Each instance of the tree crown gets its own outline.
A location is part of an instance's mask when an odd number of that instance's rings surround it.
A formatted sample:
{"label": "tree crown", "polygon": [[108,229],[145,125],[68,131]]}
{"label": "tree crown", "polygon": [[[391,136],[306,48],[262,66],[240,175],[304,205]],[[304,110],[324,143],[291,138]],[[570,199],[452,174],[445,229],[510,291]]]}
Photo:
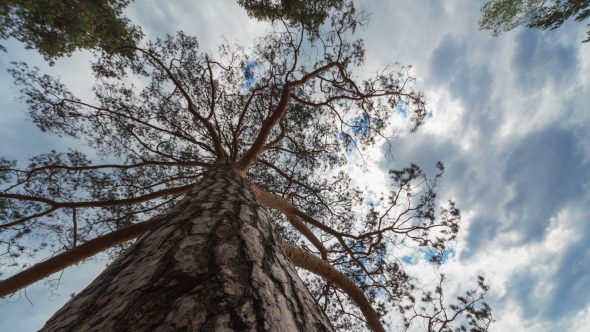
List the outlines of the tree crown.
{"label": "tree crown", "polygon": [[[492,35],[496,37],[519,26],[524,26],[544,30],[548,29],[553,30],[559,28],[564,22],[573,16],[575,21],[581,22],[590,16],[590,1],[586,0],[549,1],[539,0],[494,0],[486,2],[481,9],[482,19],[479,21],[480,29],[491,30]],[[590,41],[590,29],[587,33],[589,37],[583,41],[584,43]]]}
{"label": "tree crown", "polygon": [[52,64],[57,58],[70,55],[78,49],[100,49],[109,51],[121,46],[135,45],[142,37],[141,31],[137,26],[131,25],[128,19],[122,16],[122,10],[129,4],[130,0],[106,0],[102,1],[82,0],[57,1],[53,0],[36,1],[30,0],[4,0],[0,5],[0,39],[7,39],[13,37],[22,42],[30,49],[36,49]]}
{"label": "tree crown", "polygon": [[[353,187],[345,166],[352,153],[362,156],[368,148],[389,140],[394,116],[402,107],[416,130],[427,116],[423,94],[414,90],[408,69],[398,64],[389,65],[364,81],[356,78],[358,68],[364,64],[363,40],[348,41],[365,16],[343,5],[333,9],[323,24],[311,31],[304,25],[275,21],[274,31],[257,41],[251,50],[237,44],[223,44],[217,54],[199,51],[197,40],[181,32],[140,46],[124,46],[103,55],[94,63],[96,102],[78,100],[62,83],[20,62],[11,71],[29,110],[29,116],[43,131],[82,139],[101,154],[116,162],[94,166],[82,152],[74,151],[63,153],[52,152],[32,158],[27,168],[19,169],[14,161],[1,159],[0,228],[3,266],[21,265],[24,259],[42,251],[57,255],[99,237],[165,213],[198,181],[213,163],[225,160],[233,165],[236,172],[252,180],[261,203],[267,206],[285,241],[309,251],[346,276],[360,289],[379,316],[395,310],[402,315],[405,329],[424,319],[442,331],[451,331],[451,322],[463,313],[472,329],[486,330],[492,317],[489,308],[481,302],[487,288],[482,281],[448,310],[443,302],[442,283],[433,291],[422,290],[415,278],[406,273],[402,260],[390,254],[401,247],[425,251],[433,264],[440,264],[459,229],[460,213],[452,201],[441,209],[437,219],[436,188],[445,167],[437,163],[439,173],[430,178],[416,165],[391,171],[392,191],[373,201],[363,202],[362,190]],[[362,316],[355,312],[362,306],[342,297],[348,291],[313,275],[306,278],[311,291],[336,323],[336,328],[351,329]],[[137,56],[125,56],[132,50]],[[363,216],[357,212],[368,209]]]}

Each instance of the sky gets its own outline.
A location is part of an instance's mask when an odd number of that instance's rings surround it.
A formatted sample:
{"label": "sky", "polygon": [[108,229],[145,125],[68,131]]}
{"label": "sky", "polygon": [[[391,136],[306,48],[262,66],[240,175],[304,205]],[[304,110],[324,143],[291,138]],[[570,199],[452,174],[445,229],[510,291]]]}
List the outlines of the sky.
{"label": "sky", "polygon": [[[417,89],[426,94],[428,108],[432,115],[417,133],[409,134],[406,129],[392,143],[393,159],[381,151],[369,155],[367,169],[353,175],[378,189],[388,169],[405,167],[412,161],[433,174],[435,162],[442,161],[446,168],[439,194],[441,203],[451,198],[462,211],[463,224],[453,252],[441,269],[448,277],[447,288],[453,293],[472,286],[476,275],[483,275],[491,286],[487,299],[494,312],[492,331],[581,331],[590,324],[590,153],[590,43],[583,44],[587,23],[566,22],[559,30],[543,31],[520,28],[495,38],[478,28],[479,9],[485,1],[452,0],[374,1],[364,3],[372,21],[358,35],[364,39],[367,51],[364,72],[369,74],[393,61],[411,66]],[[15,101],[16,92],[6,71],[10,61],[26,61],[62,78],[76,93],[89,96],[92,79],[88,65],[89,53],[79,52],[49,68],[38,55],[13,41],[5,41],[9,52],[0,55],[0,127],[0,155],[19,160],[54,149],[64,151],[77,142],[43,134],[27,121],[23,105]],[[269,26],[251,20],[234,1],[141,1],[131,3],[126,13],[151,39],[180,29],[198,38],[202,50],[215,50],[220,40],[238,40],[246,46]],[[63,274],[61,287],[56,294],[50,294],[41,282],[27,288],[27,295],[0,301],[0,331],[36,331],[67,300],[71,292],[78,292],[100,272],[105,263],[68,268]]]}

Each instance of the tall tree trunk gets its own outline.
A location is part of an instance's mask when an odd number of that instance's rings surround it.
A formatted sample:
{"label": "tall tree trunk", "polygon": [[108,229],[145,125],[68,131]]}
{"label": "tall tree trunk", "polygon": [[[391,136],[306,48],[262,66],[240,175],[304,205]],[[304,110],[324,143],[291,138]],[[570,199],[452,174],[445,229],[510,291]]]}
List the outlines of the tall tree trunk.
{"label": "tall tree trunk", "polygon": [[280,247],[280,243],[265,212],[256,200],[249,182],[238,175],[227,165],[215,165],[181,202],[174,207],[165,218],[140,237],[137,242],[112,264],[84,290],[71,300],[47,322],[42,331],[287,331],[334,331],[330,322],[303,284],[293,266]]}

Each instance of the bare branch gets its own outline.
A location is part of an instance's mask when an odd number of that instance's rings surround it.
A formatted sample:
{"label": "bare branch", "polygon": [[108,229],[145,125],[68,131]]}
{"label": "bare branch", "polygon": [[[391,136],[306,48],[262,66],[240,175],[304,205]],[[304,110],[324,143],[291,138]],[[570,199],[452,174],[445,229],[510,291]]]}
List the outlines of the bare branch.
{"label": "bare branch", "polygon": [[55,207],[53,207],[43,212],[28,216],[7,224],[0,225],[0,229],[2,229],[21,224],[29,220],[31,220],[48,214],[57,210],[59,208]]}
{"label": "bare branch", "polygon": [[106,207],[127,205],[140,203],[151,200],[155,198],[171,195],[176,195],[188,192],[195,184],[190,184],[184,186],[165,189],[141,196],[132,198],[117,200],[97,201],[75,202],[57,202],[46,198],[21,195],[17,194],[0,194],[0,198],[6,198],[45,203],[57,208],[65,208],[100,207]]}
{"label": "bare branch", "polygon": [[89,166],[75,166],[55,165],[51,165],[35,168],[30,170],[6,169],[6,171],[10,171],[22,173],[27,173],[27,178],[19,183],[23,183],[29,180],[30,176],[37,172],[45,170],[62,169],[74,172],[78,172],[86,170],[92,170],[108,168],[125,169],[135,168],[149,165],[162,166],[175,166],[190,167],[192,166],[209,168],[211,164],[202,162],[194,161],[185,162],[181,161],[168,162],[164,161],[145,161],[140,163],[129,165],[109,164]]}
{"label": "bare branch", "polygon": [[282,242],[281,246],[294,265],[298,266],[320,276],[325,279],[331,282],[346,293],[357,305],[365,317],[368,324],[373,331],[385,332],[385,329],[381,323],[377,314],[361,289],[345,275],[333,267],[327,262],[317,257],[310,253],[295,246]]}
{"label": "bare branch", "polygon": [[86,242],[79,246],[44,261],[5,280],[0,281],[0,298],[15,292],[66,268],[116,245],[136,238],[160,220],[160,216],[143,222],[131,225],[120,229]]}
{"label": "bare branch", "polygon": [[163,62],[151,53],[146,50],[136,47],[123,47],[116,50],[116,51],[124,49],[130,49],[141,52],[147,56],[151,59],[165,71],[168,76],[184,97],[188,104],[188,109],[195,119],[201,123],[206,129],[210,136],[212,140],[214,145],[215,151],[217,157],[222,157],[226,155],[225,151],[224,151],[218,134],[213,126],[207,119],[202,116],[195,110],[193,102],[189,95],[182,85],[176,78],[170,70]]}
{"label": "bare branch", "polygon": [[316,77],[321,73],[329,69],[338,65],[338,63],[334,62],[316,69],[312,72],[305,75],[299,80],[293,82],[289,82],[284,85],[282,90],[281,97],[277,106],[271,115],[264,121],[254,142],[249,149],[236,164],[235,169],[238,174],[244,175],[251,165],[255,162],[257,157],[264,151],[265,144],[272,129],[282,118],[287,108],[291,95],[291,89],[303,85],[310,80]]}
{"label": "bare branch", "polygon": [[[291,214],[286,214],[288,219],[295,229],[296,229],[310,241],[319,251],[322,259],[327,260],[327,250],[323,244],[304,223],[301,222],[298,216]],[[277,204],[282,204],[282,200],[278,200],[275,198],[281,198],[265,191],[257,186],[253,184],[252,187],[257,199],[263,206],[280,210],[277,208]]]}

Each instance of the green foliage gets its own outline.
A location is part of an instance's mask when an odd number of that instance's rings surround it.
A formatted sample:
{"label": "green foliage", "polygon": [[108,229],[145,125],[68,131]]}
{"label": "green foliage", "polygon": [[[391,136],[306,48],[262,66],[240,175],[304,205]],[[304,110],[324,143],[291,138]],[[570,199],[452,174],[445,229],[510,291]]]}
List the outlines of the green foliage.
{"label": "green foliage", "polygon": [[342,8],[344,1],[338,0],[280,0],[276,1],[270,0],[238,0],[238,3],[245,8],[250,16],[258,20],[267,21],[284,20],[292,24],[302,24],[309,29],[316,30],[328,18],[330,10],[334,8]]}
{"label": "green foliage", "polygon": [[0,4],[0,39],[7,39],[13,37],[22,42],[30,49],[36,49],[52,64],[56,58],[71,55],[76,49],[99,49],[109,52],[118,47],[135,45],[142,36],[140,29],[130,24],[127,18],[122,17],[122,10],[129,4],[130,0],[106,0],[102,1],[88,0],[3,0]]}
{"label": "green foliage", "polygon": [[[485,30],[491,30],[493,36],[497,36],[504,32],[509,31],[519,26],[524,26],[544,30],[548,29],[553,30],[558,28],[569,18],[574,17],[574,20],[580,22],[586,19],[590,16],[590,0],[569,0],[563,1],[559,0],[555,1],[533,0],[490,0],[480,9],[483,15],[481,20],[479,21],[480,29]],[[590,28],[586,39],[582,42],[590,42]]]}

